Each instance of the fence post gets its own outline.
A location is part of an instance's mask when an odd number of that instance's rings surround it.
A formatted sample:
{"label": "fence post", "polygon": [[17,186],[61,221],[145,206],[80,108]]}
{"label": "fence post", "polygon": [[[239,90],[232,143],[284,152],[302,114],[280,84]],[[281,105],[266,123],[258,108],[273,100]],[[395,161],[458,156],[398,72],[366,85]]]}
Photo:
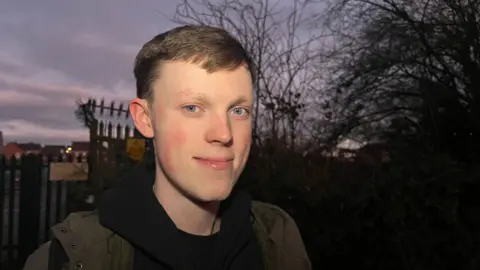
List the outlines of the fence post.
{"label": "fence post", "polygon": [[43,164],[42,157],[37,155],[27,155],[22,159],[21,164],[20,197],[18,241],[19,245],[18,254],[18,264],[23,266],[23,265],[30,254],[38,248],[41,204],[41,184]]}
{"label": "fence post", "polygon": [[5,172],[7,171],[6,156],[2,155],[0,155],[0,213],[1,211],[0,220],[0,266],[3,262],[1,257],[3,253],[3,241],[4,223],[5,225],[4,216],[5,207],[4,205],[6,192],[5,188],[5,184],[8,180],[5,176]]}

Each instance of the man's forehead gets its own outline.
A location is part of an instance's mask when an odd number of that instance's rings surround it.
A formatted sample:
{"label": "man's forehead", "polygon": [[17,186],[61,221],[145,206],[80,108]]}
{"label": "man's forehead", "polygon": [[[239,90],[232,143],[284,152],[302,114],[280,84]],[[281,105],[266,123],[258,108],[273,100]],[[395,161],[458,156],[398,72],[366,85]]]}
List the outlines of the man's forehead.
{"label": "man's forehead", "polygon": [[248,64],[244,62],[235,65],[222,67],[218,67],[214,68],[207,65],[208,61],[204,60],[200,61],[187,61],[179,60],[167,61],[163,61],[159,64],[157,68],[157,72],[161,72],[167,70],[183,69],[185,70],[187,69],[200,71],[200,70],[209,74],[212,74],[224,72],[232,72],[241,70],[246,72],[251,75]]}
{"label": "man's forehead", "polygon": [[235,70],[220,70],[213,72],[209,72],[197,65],[183,62],[171,62],[166,64],[154,83],[156,91],[174,98],[184,98],[213,99],[219,98],[224,99],[228,98],[235,99],[243,95],[245,99],[249,99],[253,94],[253,85],[251,81],[250,75],[246,69],[242,67]]}

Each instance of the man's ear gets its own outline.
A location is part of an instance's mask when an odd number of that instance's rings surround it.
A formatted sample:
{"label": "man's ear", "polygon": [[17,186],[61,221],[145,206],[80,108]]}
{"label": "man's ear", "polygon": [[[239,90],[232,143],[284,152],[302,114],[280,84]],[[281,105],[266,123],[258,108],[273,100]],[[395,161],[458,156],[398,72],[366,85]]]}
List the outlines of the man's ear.
{"label": "man's ear", "polygon": [[149,105],[147,101],[139,98],[135,98],[130,102],[129,107],[132,118],[137,129],[144,137],[149,138],[153,138],[154,134],[150,110],[149,109]]}

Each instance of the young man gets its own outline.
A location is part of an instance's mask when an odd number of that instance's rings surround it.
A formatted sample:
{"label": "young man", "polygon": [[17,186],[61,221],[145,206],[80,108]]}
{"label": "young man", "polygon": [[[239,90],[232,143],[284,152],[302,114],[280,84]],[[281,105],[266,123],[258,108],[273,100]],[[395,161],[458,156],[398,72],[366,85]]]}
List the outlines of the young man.
{"label": "young man", "polygon": [[187,270],[191,269],[230,270],[254,270],[258,269],[281,270],[295,270],[312,269],[298,229],[291,217],[277,207],[266,203],[253,202],[246,192],[232,190],[244,167],[248,157],[251,143],[254,72],[250,58],[239,42],[222,29],[204,26],[186,26],[176,28],[155,37],[143,46],[136,58],[134,71],[138,96],[130,104],[130,111],[137,129],[146,137],[153,138],[155,153],[155,170],[150,171],[143,166],[136,168],[120,183],[105,194],[96,212],[88,213],[75,213],[53,228],[54,240],[43,245],[26,261],[25,270],[42,269],[49,270],[72,269],[104,270],[157,269]]}

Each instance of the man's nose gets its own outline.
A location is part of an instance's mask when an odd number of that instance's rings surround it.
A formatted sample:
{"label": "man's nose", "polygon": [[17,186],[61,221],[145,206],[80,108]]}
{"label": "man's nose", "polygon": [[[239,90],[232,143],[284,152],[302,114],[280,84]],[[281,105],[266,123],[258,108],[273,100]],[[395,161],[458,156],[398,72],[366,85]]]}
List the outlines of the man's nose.
{"label": "man's nose", "polygon": [[207,138],[206,138],[209,143],[218,143],[224,145],[229,145],[233,142],[233,138],[232,134],[231,125],[229,120],[228,117],[215,117],[211,119],[211,120],[207,134]]}

